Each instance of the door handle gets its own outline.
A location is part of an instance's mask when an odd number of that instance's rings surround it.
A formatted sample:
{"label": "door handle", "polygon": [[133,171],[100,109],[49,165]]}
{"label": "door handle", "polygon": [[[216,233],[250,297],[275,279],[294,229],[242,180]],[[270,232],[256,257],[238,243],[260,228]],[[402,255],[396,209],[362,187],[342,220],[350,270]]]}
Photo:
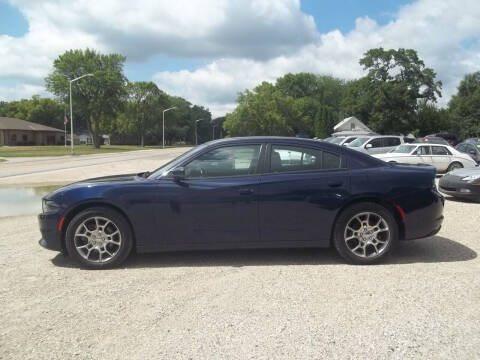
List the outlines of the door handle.
{"label": "door handle", "polygon": [[343,185],[344,184],[340,181],[331,181],[327,183],[329,187],[339,187]]}
{"label": "door handle", "polygon": [[241,188],[243,189],[239,189],[238,191],[240,195],[250,195],[254,193],[254,190],[250,188]]}

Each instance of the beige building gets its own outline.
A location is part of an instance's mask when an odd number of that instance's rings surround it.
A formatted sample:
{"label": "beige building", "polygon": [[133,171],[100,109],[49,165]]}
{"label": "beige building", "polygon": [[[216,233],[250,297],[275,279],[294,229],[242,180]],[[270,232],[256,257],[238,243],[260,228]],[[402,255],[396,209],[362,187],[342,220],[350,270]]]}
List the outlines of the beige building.
{"label": "beige building", "polygon": [[14,118],[0,117],[0,146],[9,145],[7,146],[30,145],[63,145],[65,140],[64,135],[64,130],[62,130]]}

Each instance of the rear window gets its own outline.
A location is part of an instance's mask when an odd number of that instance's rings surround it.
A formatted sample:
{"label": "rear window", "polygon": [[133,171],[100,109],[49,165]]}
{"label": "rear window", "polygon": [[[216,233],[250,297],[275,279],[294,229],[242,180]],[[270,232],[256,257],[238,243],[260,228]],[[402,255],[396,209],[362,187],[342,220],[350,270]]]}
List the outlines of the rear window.
{"label": "rear window", "polygon": [[270,157],[270,168],[271,172],[276,173],[299,171],[318,170],[337,169],[341,168],[342,164],[340,155],[316,149],[279,145],[273,145]]}
{"label": "rear window", "polygon": [[451,155],[449,151],[446,147],[438,146],[432,146],[432,155]]}

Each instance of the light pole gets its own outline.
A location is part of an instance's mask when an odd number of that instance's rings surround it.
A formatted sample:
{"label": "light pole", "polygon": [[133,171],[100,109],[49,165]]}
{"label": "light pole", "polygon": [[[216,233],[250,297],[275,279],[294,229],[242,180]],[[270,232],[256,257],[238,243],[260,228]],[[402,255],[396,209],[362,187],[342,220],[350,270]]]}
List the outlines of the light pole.
{"label": "light pole", "polygon": [[197,119],[195,122],[195,145],[198,145],[197,127],[198,122],[204,120],[200,118],[201,119]]}
{"label": "light pole", "polygon": [[74,144],[73,125],[73,117],[72,98],[72,83],[81,79],[88,76],[93,76],[93,74],[89,73],[73,79],[69,81],[70,104],[70,116],[71,136],[71,152],[73,156],[74,150]]}
{"label": "light pole", "polygon": [[164,135],[165,131],[164,121],[165,113],[166,112],[170,110],[177,108],[175,106],[164,110],[163,109],[162,116],[162,148],[166,147],[165,146],[165,139]]}
{"label": "light pole", "polygon": [[211,120],[212,128],[212,140],[216,139],[215,138],[215,126],[216,128],[215,121],[213,120]]}

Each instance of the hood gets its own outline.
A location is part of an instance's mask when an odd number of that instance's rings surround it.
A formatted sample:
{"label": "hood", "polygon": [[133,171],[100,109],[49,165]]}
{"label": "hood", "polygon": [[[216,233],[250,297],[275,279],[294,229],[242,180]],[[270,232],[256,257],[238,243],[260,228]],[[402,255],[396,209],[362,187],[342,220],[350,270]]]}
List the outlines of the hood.
{"label": "hood", "polygon": [[456,169],[448,173],[450,175],[462,177],[473,175],[477,175],[480,174],[480,168],[476,167],[477,168],[466,168]]}
{"label": "hood", "polygon": [[76,183],[74,184],[80,184],[78,183],[84,184],[114,182],[124,182],[135,181],[142,178],[137,175],[141,175],[139,174],[123,174],[121,175],[117,175],[100,177],[83,180]]}

